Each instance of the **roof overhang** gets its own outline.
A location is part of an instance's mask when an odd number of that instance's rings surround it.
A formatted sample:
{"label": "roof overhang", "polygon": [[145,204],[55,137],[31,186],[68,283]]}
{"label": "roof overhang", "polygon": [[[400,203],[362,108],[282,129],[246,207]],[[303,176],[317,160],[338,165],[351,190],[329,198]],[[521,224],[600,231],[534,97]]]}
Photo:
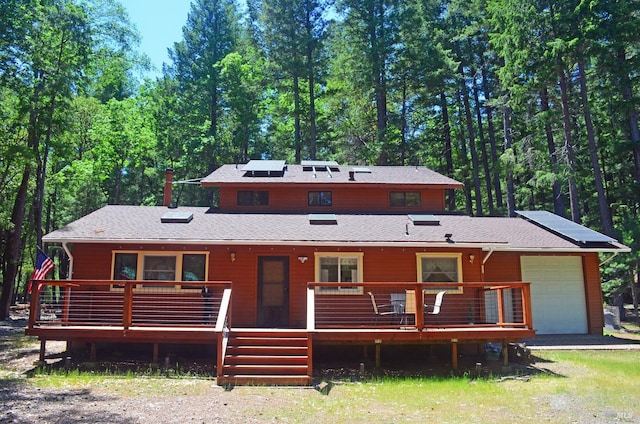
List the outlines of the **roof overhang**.
{"label": "roof overhang", "polygon": [[286,246],[303,246],[307,247],[322,246],[369,247],[387,247],[391,248],[398,247],[427,248],[454,249],[480,249],[484,251],[491,251],[530,252],[538,254],[549,253],[585,253],[589,252],[604,253],[627,253],[632,250],[626,246],[607,248],[546,248],[542,247],[538,248],[510,246],[504,243],[487,243],[441,242],[399,241],[394,242],[384,241],[313,240],[257,240],[245,239],[241,240],[209,239],[205,240],[159,239],[72,239],[47,238],[44,236],[43,241],[49,243],[66,243],[70,244],[77,243],[104,244],[146,244],[157,245],[164,244],[228,246],[232,245],[236,246],[241,245],[271,246],[275,245]]}

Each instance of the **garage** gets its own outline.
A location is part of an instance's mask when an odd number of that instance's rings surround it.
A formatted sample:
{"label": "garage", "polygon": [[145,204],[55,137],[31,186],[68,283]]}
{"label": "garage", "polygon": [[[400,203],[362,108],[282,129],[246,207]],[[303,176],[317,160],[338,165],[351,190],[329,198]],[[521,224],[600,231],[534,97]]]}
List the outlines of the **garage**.
{"label": "garage", "polygon": [[531,294],[533,325],[538,334],[583,334],[588,333],[586,304],[582,260],[581,256],[521,256],[521,268],[522,280],[531,283]]}

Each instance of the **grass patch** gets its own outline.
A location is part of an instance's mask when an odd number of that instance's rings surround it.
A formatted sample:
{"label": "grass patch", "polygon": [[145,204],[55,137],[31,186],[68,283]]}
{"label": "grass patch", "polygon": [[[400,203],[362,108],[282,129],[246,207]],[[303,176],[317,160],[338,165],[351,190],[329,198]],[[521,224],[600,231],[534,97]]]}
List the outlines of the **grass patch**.
{"label": "grass patch", "polygon": [[[183,361],[173,364],[172,368],[155,368],[139,363],[131,367],[120,367],[113,363],[94,364],[94,369],[84,369],[80,363],[71,368],[63,366],[63,359],[54,364],[32,370],[27,376],[0,375],[0,388],[12,392],[19,386],[28,392],[36,388],[41,393],[77,393],[103,395],[110,399],[127,398],[142,402],[166,402],[174,406],[194,397],[202,397],[202,402],[234,409],[238,421],[293,423],[307,422],[332,424],[340,422],[394,423],[437,422],[496,423],[529,422],[565,423],[570,422],[637,422],[640,418],[640,408],[635,395],[640,389],[640,351],[545,351],[535,351],[536,363],[531,367],[514,367],[508,374],[484,373],[479,379],[470,372],[460,375],[451,372],[449,366],[423,360],[414,364],[410,376],[398,375],[394,369],[381,377],[353,378],[359,374],[357,368],[346,378],[327,378],[329,385],[326,395],[314,390],[283,388],[237,387],[227,391],[215,386],[211,371],[195,372]],[[17,352],[37,350],[37,344],[14,336],[1,342]]]}
{"label": "grass patch", "polygon": [[212,386],[214,379],[194,375],[174,369],[162,370],[150,368],[146,370],[129,370],[125,372],[114,370],[88,371],[75,368],[69,370],[62,368],[37,368],[31,373],[30,384],[43,389],[75,390],[80,389],[90,389],[125,397],[148,396],[160,396],[176,394],[188,396],[193,395],[202,395],[206,389]]}

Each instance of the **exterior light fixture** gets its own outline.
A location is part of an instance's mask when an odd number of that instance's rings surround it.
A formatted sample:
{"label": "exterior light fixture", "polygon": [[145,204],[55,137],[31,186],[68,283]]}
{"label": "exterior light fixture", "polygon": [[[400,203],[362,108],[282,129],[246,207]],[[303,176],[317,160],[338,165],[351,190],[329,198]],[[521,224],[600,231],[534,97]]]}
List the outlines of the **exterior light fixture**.
{"label": "exterior light fixture", "polygon": [[308,259],[308,257],[306,256],[299,256],[298,259],[301,263],[305,263]]}
{"label": "exterior light fixture", "polygon": [[236,258],[236,254],[235,252],[231,252],[230,254],[230,258],[231,262],[235,262]]}

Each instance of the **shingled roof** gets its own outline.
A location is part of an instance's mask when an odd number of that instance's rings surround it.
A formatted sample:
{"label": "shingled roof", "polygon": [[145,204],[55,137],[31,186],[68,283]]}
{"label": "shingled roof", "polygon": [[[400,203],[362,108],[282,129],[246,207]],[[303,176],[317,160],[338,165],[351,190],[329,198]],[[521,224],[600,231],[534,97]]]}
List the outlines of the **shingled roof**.
{"label": "shingled roof", "polygon": [[396,185],[419,186],[427,185],[436,188],[462,188],[464,184],[424,167],[388,166],[368,166],[364,167],[335,165],[324,171],[321,166],[314,172],[312,166],[294,165],[284,165],[284,172],[271,174],[271,176],[266,176],[267,172],[263,173],[255,173],[245,170],[245,165],[223,165],[201,181],[202,186],[207,187],[230,183],[237,184],[252,184],[259,183],[282,184],[318,184],[329,183],[333,185],[338,184]]}
{"label": "shingled roof", "polygon": [[[192,244],[214,244],[361,245],[409,246],[452,248],[469,247],[479,247],[498,250],[607,251],[619,251],[628,249],[617,242],[590,248],[581,247],[522,218],[485,217],[481,218],[458,215],[437,215],[437,225],[415,225],[407,214],[335,214],[335,224],[319,225],[312,223],[308,214],[230,213],[210,212],[208,208],[196,207],[181,207],[173,209],[159,206],[106,206],[43,237],[44,242],[88,242],[95,243],[128,242]],[[162,222],[167,213],[193,217],[183,222]],[[451,234],[449,242],[444,234]]]}

